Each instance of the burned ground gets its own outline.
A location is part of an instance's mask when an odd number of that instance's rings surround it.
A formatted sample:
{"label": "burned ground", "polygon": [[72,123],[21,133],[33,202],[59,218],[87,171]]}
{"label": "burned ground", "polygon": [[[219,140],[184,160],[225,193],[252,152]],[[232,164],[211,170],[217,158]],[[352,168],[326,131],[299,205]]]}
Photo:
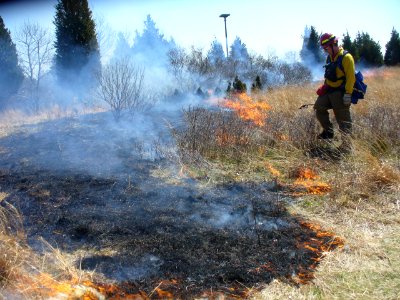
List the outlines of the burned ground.
{"label": "burned ground", "polygon": [[[336,246],[335,238],[328,234],[322,235],[297,216],[290,215],[275,193],[270,191],[267,184],[258,184],[250,182],[232,183],[216,186],[204,186],[189,178],[183,178],[175,182],[154,175],[154,171],[162,169],[174,170],[174,162],[143,150],[147,147],[135,130],[115,133],[96,117],[86,119],[69,119],[22,128],[13,134],[0,139],[0,190],[9,193],[7,201],[17,207],[23,216],[29,244],[38,252],[43,251],[41,237],[60,250],[72,253],[80,251],[86,254],[76,261],[77,266],[87,270],[95,270],[108,280],[117,282],[130,293],[143,291],[149,296],[162,281],[170,281],[163,288],[180,297],[189,298],[211,290],[229,294],[244,295],[248,288],[262,287],[276,277],[293,282],[303,282],[310,279],[323,250],[332,249]],[[157,139],[167,141],[168,130],[159,129]]]}

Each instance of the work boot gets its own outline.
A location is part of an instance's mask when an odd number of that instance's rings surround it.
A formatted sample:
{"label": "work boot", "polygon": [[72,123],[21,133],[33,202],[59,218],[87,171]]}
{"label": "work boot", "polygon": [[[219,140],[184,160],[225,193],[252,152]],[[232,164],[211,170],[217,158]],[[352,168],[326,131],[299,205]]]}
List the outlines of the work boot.
{"label": "work boot", "polygon": [[323,130],[322,133],[317,136],[317,139],[321,139],[325,140],[329,139],[333,139],[334,135],[333,131],[327,130]]}

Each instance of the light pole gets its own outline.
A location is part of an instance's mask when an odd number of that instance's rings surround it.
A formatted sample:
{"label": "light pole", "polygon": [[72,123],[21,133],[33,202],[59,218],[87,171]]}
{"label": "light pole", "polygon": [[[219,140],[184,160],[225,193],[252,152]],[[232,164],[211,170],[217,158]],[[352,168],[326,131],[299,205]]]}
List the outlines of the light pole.
{"label": "light pole", "polygon": [[226,18],[230,16],[230,14],[220,14],[222,15],[218,16],[224,18],[225,28],[226,45],[226,55],[228,59],[228,48],[227,33]]}

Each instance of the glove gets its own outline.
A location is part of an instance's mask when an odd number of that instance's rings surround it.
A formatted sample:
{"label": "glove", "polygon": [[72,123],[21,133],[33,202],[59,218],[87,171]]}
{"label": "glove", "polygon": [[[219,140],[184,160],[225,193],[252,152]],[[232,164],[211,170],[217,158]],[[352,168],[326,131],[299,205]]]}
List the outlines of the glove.
{"label": "glove", "polygon": [[351,104],[351,94],[344,94],[343,99],[343,104],[347,107],[349,107]]}

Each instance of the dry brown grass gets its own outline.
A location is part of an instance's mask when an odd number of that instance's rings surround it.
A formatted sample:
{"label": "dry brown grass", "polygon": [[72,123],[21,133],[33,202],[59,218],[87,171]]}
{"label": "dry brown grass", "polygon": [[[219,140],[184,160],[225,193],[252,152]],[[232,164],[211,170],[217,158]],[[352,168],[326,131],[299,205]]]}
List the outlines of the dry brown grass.
{"label": "dry brown grass", "polygon": [[[258,299],[400,299],[400,260],[398,256],[400,252],[400,194],[399,135],[400,79],[400,68],[392,68],[369,74],[366,79],[369,88],[367,98],[352,108],[356,130],[353,142],[354,154],[336,163],[328,163],[305,159],[304,163],[313,165],[332,186],[331,192],[324,196],[304,196],[293,203],[291,209],[335,232],[346,239],[346,245],[343,250],[327,254],[319,267],[316,277],[312,284],[297,288],[278,281],[275,281],[262,292],[253,298]],[[289,166],[297,159],[287,156]],[[293,102],[298,104],[292,91],[290,91]]]}
{"label": "dry brown grass", "polygon": [[7,203],[5,199],[8,195],[6,193],[0,192],[0,265],[0,290],[16,281],[21,272],[21,266],[29,257],[29,256],[24,245],[24,235],[21,217],[15,208]]}
{"label": "dry brown grass", "polygon": [[12,134],[22,125],[36,124],[42,122],[60,119],[61,118],[69,118],[74,117],[85,114],[100,112],[105,111],[105,109],[101,107],[91,107],[76,109],[63,108],[57,105],[53,105],[41,110],[37,113],[31,113],[24,111],[20,109],[8,109],[4,111],[0,111],[0,138]]}
{"label": "dry brown grass", "polygon": [[[34,252],[27,244],[25,235],[22,224],[22,217],[15,208],[7,203],[8,194],[0,192],[0,299],[80,299],[96,291],[91,289],[88,285],[80,284],[85,281],[91,282],[94,278],[92,273],[77,269],[75,258],[80,255],[75,253],[71,254],[64,253],[48,244],[44,239],[42,243],[46,250],[43,255]],[[87,299],[101,299],[99,297]]]}
{"label": "dry brown grass", "polygon": [[[320,128],[315,119],[312,107],[301,110],[297,109],[304,104],[312,104],[316,99],[315,91],[319,83],[306,86],[292,86],[275,89],[266,93],[253,95],[258,100],[266,101],[272,108],[269,112],[265,127],[259,129],[261,133],[261,139],[248,142],[259,147],[237,149],[236,156],[242,158],[234,163],[221,155],[213,156],[223,160],[213,160],[210,168],[197,171],[210,182],[214,181],[237,180],[269,181],[275,178],[282,183],[290,184],[291,180],[291,170],[301,167],[312,168],[320,176],[320,180],[329,183],[331,187],[330,192],[324,195],[303,195],[288,204],[293,213],[299,214],[332,230],[347,241],[343,250],[327,254],[318,269],[315,280],[310,284],[298,288],[276,280],[262,292],[254,295],[254,299],[400,299],[400,260],[398,256],[400,252],[400,189],[400,68],[395,67],[366,72],[365,80],[368,85],[367,98],[352,106],[354,126],[353,153],[338,160],[328,160],[304,156],[306,150],[322,144],[314,139]],[[336,145],[340,144],[340,136],[332,143]]]}

